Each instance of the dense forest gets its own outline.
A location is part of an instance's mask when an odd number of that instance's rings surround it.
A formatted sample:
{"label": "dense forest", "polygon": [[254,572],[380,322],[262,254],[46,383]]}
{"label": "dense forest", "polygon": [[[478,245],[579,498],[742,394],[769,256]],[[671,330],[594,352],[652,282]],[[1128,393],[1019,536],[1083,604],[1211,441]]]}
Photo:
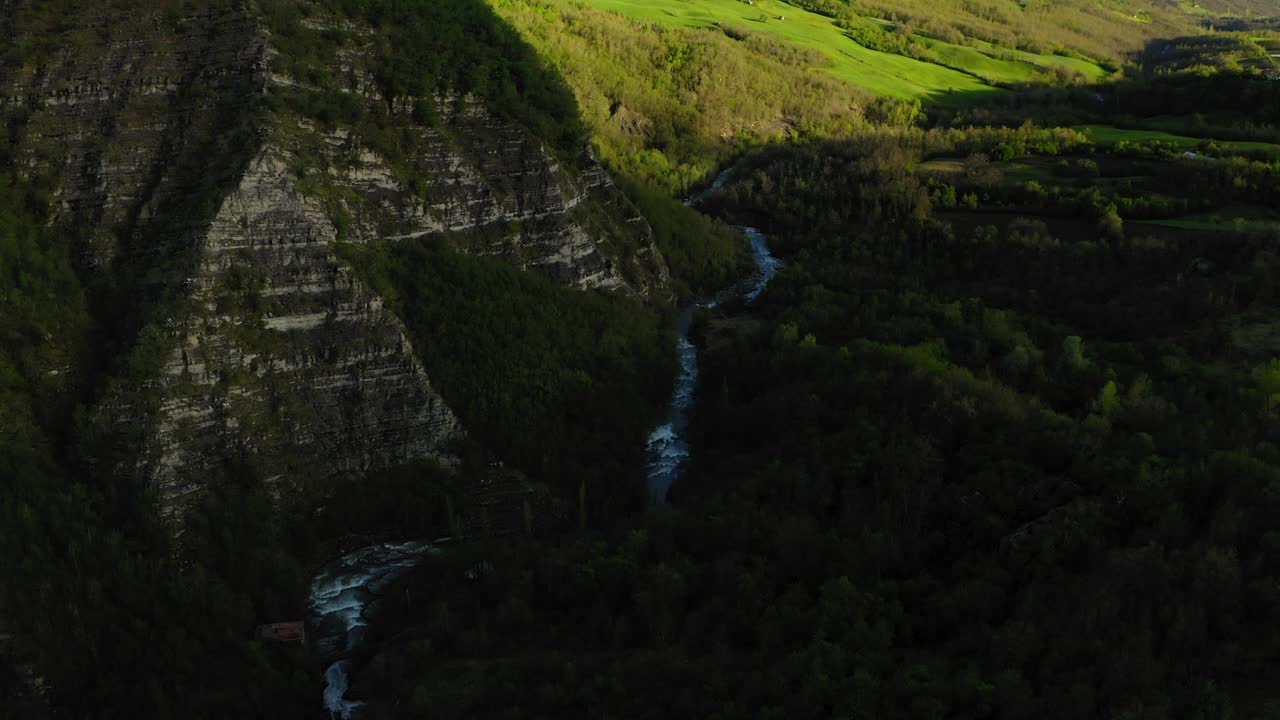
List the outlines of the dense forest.
{"label": "dense forest", "polygon": [[[1273,659],[1280,639],[1265,628],[1276,608],[1273,534],[1277,511],[1274,308],[1276,217],[1267,210],[1280,187],[1274,147],[1242,140],[1271,140],[1273,87],[1254,72],[1225,69],[1209,78],[1196,61],[1096,89],[1028,89],[929,129],[869,128],[842,140],[791,143],[749,153],[707,210],[766,230],[788,265],[755,305],[722,305],[697,320],[704,365],[693,424],[694,461],[668,506],[610,530],[525,544],[478,545],[426,561],[411,579],[414,608],[391,605],[383,625],[395,657],[366,676],[362,690],[422,717],[615,715],[633,717],[1268,717],[1277,711]],[[1056,118],[1071,110],[1076,128],[1039,129],[1027,117]],[[982,112],[1021,120],[1015,128],[972,126]],[[1093,124],[1109,119],[1124,125],[1104,134]]]}
{"label": "dense forest", "polygon": [[[322,717],[318,660],[248,639],[262,618],[303,617],[309,578],[318,565],[361,539],[457,535],[459,488],[487,477],[496,456],[576,512],[549,512],[514,537],[468,537],[425,559],[381,605],[352,687],[371,717],[1271,718],[1279,714],[1280,512],[1280,253],[1280,94],[1277,29],[1244,16],[1276,11],[1265,1],[1053,3],[797,0],[865,49],[976,75],[993,92],[894,100],[831,75],[828,53],[788,42],[759,24],[694,27],[645,23],[587,1],[258,0],[246,6],[271,32],[273,70],[303,81],[252,100],[251,113],[292,113],[326,131],[356,128],[409,177],[415,150],[396,125],[407,121],[453,133],[423,98],[477,96],[495,116],[525,126],[569,166],[587,143],[652,229],[679,303],[709,298],[750,269],[739,225],[758,226],[787,265],[755,302],[732,300],[693,315],[701,370],[690,431],[693,456],[665,506],[645,505],[645,436],[663,414],[675,370],[672,306],[568,287],[495,258],[467,254],[468,233],[340,247],[340,256],[401,317],[426,372],[475,437],[458,468],[419,463],[344,486],[321,508],[282,504],[252,468],[229,456],[203,480],[211,489],[175,538],[145,486],[121,465],[138,440],[116,424],[108,399],[154,410],[146,381],[167,352],[157,324],[183,307],[172,284],[179,253],[101,269],[86,261],[86,229],[52,223],[60,177],[27,171],[18,153],[38,131],[22,112],[5,110],[0,123],[0,446],[0,631],[49,689],[41,701],[64,717]],[[4,52],[0,73],[31,72],[62,45],[93,46],[93,33],[60,24],[61,3],[0,19],[0,30],[23,38]],[[378,51],[368,73],[387,105],[367,104],[344,90],[341,49],[365,36],[314,20],[331,14],[368,27]],[[208,146],[210,184],[231,176],[255,141],[243,123],[229,123]],[[680,201],[729,166],[728,182],[695,210]],[[31,692],[7,666],[0,670],[0,708]],[[174,0],[155,16],[182,28],[194,4]],[[998,68],[982,58],[1038,67],[1016,82]]]}
{"label": "dense forest", "polygon": [[[396,693],[422,717],[527,717],[614,712],[622,716],[783,717],[1268,717],[1276,711],[1274,657],[1280,638],[1266,628],[1277,607],[1273,537],[1277,511],[1274,308],[1276,227],[1190,230],[1153,224],[1123,207],[1127,188],[1106,181],[1152,167],[1143,196],[1170,192],[1189,202],[1249,203],[1276,196],[1277,169],[1273,163],[1210,163],[1138,147],[1097,147],[1072,130],[882,131],[851,140],[774,148],[749,158],[715,200],[717,213],[766,227],[789,264],[754,306],[729,305],[699,318],[705,365],[694,424],[695,463],[673,490],[673,504],[612,532],[515,548],[489,546],[426,562],[411,582],[421,613],[389,612],[404,657],[368,681],[370,693]],[[1044,190],[1028,193],[1007,167],[1042,162]],[[494,566],[482,579],[466,579],[481,557]]]}

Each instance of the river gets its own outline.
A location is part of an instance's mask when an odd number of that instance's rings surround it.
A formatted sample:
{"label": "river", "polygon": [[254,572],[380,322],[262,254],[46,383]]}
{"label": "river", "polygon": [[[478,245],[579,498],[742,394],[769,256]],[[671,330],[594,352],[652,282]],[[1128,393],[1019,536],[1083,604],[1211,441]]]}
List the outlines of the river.
{"label": "river", "polygon": [[[650,498],[654,503],[665,503],[671,485],[677,480],[689,453],[687,434],[689,412],[693,404],[698,374],[697,349],[690,336],[691,322],[694,311],[700,308],[712,308],[725,299],[739,295],[749,302],[754,301],[783,264],[771,254],[766,235],[754,227],[739,227],[750,241],[757,270],[751,277],[724,290],[711,300],[685,306],[676,321],[677,349],[680,368],[670,402],[667,418],[651,432],[647,442],[648,462],[647,475]],[[733,171],[732,167],[718,174],[710,187],[686,201],[686,205],[695,206],[722,186]]]}
{"label": "river", "polygon": [[369,611],[389,585],[409,571],[422,557],[436,548],[436,544],[422,541],[410,541],[395,543],[379,543],[350,552],[327,564],[312,581],[309,611],[315,650],[319,656],[332,660],[325,672],[324,704],[333,719],[350,720],[353,712],[364,703],[346,699],[350,678],[350,661],[342,656],[361,647],[369,620]]}

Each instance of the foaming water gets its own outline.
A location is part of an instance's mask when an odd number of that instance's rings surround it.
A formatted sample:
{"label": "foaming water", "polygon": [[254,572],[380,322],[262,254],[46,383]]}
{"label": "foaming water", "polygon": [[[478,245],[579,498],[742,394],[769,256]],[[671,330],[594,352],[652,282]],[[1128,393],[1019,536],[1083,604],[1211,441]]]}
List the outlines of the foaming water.
{"label": "foaming water", "polygon": [[781,260],[773,256],[768,245],[768,238],[756,228],[748,227],[742,227],[742,231],[746,234],[752,245],[753,254],[758,270],[757,274],[751,281],[749,288],[744,294],[744,298],[749,302],[756,300],[784,264]]}
{"label": "foaming water", "polygon": [[677,324],[677,346],[680,368],[674,387],[667,421],[657,427],[649,436],[647,447],[649,457],[648,482],[651,499],[656,502],[664,502],[668,492],[689,452],[688,444],[685,436],[688,424],[688,411],[692,404],[698,371],[697,350],[688,336],[693,308],[686,308],[681,314]]}
{"label": "foaming water", "polygon": [[350,662],[346,660],[341,660],[330,664],[325,673],[326,685],[323,693],[324,703],[330,714],[331,718],[340,718],[344,720],[350,720],[352,713],[364,704],[361,702],[344,699],[349,685],[349,676]]}
{"label": "foaming water", "polygon": [[[407,572],[433,548],[433,544],[421,541],[383,543],[366,547],[350,552],[327,565],[312,581],[310,600],[311,621],[315,629],[316,646],[321,655],[333,657],[357,648],[363,640],[368,621],[367,612],[370,606],[393,581]],[[363,703],[345,698],[350,682],[350,661],[340,658],[329,665],[325,672],[324,704],[331,717],[348,720]]]}

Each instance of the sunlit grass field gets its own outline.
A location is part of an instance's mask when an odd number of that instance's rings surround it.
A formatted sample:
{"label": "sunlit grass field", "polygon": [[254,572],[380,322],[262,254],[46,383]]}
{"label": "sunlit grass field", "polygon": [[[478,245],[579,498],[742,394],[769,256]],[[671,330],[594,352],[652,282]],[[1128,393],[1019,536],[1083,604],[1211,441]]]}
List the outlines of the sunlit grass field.
{"label": "sunlit grass field", "polygon": [[1065,67],[1079,72],[1094,81],[1107,73],[1099,66],[1085,60],[1054,55],[1043,55],[1011,50],[997,50],[989,44],[978,49],[925,38],[924,42],[945,59],[945,65],[868,49],[849,39],[832,19],[774,0],[755,0],[752,4],[741,0],[585,0],[588,6],[618,12],[631,18],[682,27],[709,28],[718,24],[771,34],[793,45],[820,50],[830,58],[831,64],[823,69],[837,78],[876,93],[903,99],[936,99],[950,93],[999,93],[990,83],[1017,83],[1032,80],[1040,68]]}

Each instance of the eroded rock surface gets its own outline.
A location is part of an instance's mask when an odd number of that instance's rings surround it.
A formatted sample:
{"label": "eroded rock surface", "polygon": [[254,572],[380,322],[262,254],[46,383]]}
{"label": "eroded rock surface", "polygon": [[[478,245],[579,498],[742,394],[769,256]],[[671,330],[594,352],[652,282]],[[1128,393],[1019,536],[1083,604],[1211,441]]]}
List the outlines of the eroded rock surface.
{"label": "eroded rock surface", "polygon": [[[321,125],[269,100],[275,93],[305,88],[306,82],[280,71],[270,35],[247,1],[221,0],[192,16],[139,13],[122,23],[111,9],[78,8],[52,40],[60,49],[27,63],[18,52],[0,70],[0,108],[16,130],[23,173],[56,178],[56,223],[66,228],[86,271],[101,276],[99,316],[118,336],[135,339],[113,348],[123,381],[98,389],[97,416],[131,442],[125,462],[158,492],[162,513],[176,517],[200,497],[206,480],[229,466],[246,467],[271,482],[281,500],[312,499],[340,480],[426,458],[452,464],[454,446],[467,435],[418,362],[401,323],[376,293],[338,259],[339,243],[408,242],[439,235],[470,252],[502,256],[519,267],[546,271],[566,284],[665,299],[670,293],[666,271],[647,224],[588,153],[566,160],[520,125],[496,119],[473,97],[439,96],[430,125],[412,121],[413,97],[387,102],[368,80],[369,32],[321,14],[307,20],[315,28],[342,26],[356,40],[344,46],[341,91],[384,108],[401,128],[400,152],[353,126]],[[10,21],[0,29],[17,48],[42,31],[25,13],[39,3],[0,2]],[[150,366],[139,347],[160,355]]]}

